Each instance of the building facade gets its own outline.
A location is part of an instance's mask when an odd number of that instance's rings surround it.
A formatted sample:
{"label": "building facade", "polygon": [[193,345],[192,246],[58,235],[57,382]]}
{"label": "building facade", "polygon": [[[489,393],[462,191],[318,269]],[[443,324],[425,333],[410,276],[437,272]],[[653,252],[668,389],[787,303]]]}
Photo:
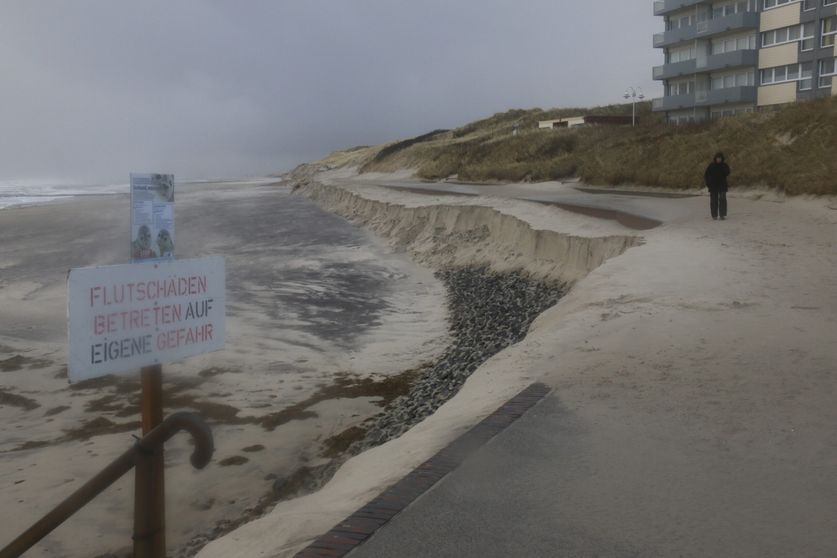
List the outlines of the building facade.
{"label": "building facade", "polygon": [[653,46],[664,50],[665,64],[653,68],[653,79],[663,81],[665,96],[651,101],[654,112],[664,112],[669,122],[677,123],[699,121],[837,93],[835,60],[837,56],[837,0],[660,0],[654,2],[654,14],[663,18],[666,31],[654,35]]}

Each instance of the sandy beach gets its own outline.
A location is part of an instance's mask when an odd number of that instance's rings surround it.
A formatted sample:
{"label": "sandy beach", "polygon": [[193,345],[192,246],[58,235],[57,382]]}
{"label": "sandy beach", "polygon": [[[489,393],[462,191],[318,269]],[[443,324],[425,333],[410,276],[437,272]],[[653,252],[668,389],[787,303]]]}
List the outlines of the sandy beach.
{"label": "sandy beach", "polygon": [[[278,481],[301,467],[322,464],[329,439],[377,414],[389,396],[385,379],[431,360],[446,344],[444,289],[429,270],[419,267],[371,235],[297,197],[287,196],[287,189],[265,181],[249,183],[204,183],[181,186],[177,196],[178,257],[223,255],[227,263],[227,349],[165,366],[166,411],[193,410],[203,413],[213,428],[217,453],[204,471],[193,471],[188,463],[189,441],[181,434],[167,445],[168,546],[173,552],[192,539],[198,544],[228,522],[245,518]],[[129,247],[128,195],[107,195],[0,210],[0,498],[4,509],[0,545],[14,537],[125,449],[138,431],[137,374],[130,374],[69,385],[66,375],[66,275],[69,268],[125,263]],[[134,475],[127,475],[39,545],[26,556],[94,556],[130,548]],[[85,538],[75,534],[84,525]]]}
{"label": "sandy beach", "polygon": [[[789,198],[758,190],[732,192],[729,221],[711,221],[707,197],[665,198],[588,193],[587,204],[611,203],[664,223],[642,233],[560,209],[511,199],[515,185],[508,186],[504,197],[448,196],[393,190],[393,182],[412,186],[407,175],[353,177],[338,171],[308,177],[301,193],[375,231],[428,267],[482,262],[498,270],[521,268],[536,276],[565,276],[573,288],[557,305],[537,318],[525,340],[499,353],[471,375],[460,392],[433,415],[399,438],[354,458],[317,494],[279,504],[272,513],[208,545],[198,556],[290,556],[363,505],[533,381],[549,385],[579,432],[585,460],[562,465],[577,482],[565,487],[565,520],[583,529],[627,537],[662,550],[663,555],[705,556],[710,555],[765,556],[762,551],[799,548],[836,548],[832,526],[837,514],[832,478],[837,455],[834,442],[835,352],[837,205],[836,200]],[[638,241],[595,262],[580,256],[613,246],[619,237],[633,237]],[[525,187],[580,199],[575,185],[548,183]],[[566,266],[555,266],[539,249],[547,246]],[[446,251],[442,245],[452,238],[467,239]],[[470,243],[465,231],[484,231]]]}

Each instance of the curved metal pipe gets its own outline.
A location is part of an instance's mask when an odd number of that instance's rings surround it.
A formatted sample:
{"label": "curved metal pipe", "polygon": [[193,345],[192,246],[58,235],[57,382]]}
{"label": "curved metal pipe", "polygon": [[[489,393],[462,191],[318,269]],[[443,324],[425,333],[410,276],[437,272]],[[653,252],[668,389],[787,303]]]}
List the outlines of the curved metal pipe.
{"label": "curved metal pipe", "polygon": [[157,447],[163,444],[181,430],[188,431],[194,440],[195,446],[190,461],[195,469],[202,469],[209,463],[214,451],[214,446],[211,430],[198,413],[178,412],[169,416],[159,425],[137,442],[138,449],[143,453],[151,452]]}
{"label": "curved metal pipe", "polygon": [[191,456],[191,464],[198,469],[202,469],[210,462],[214,449],[213,438],[209,427],[197,413],[179,412],[171,415],[89,481],[77,490],[42,518],[0,551],[0,558],[17,558],[60,525],[134,467],[150,453],[163,444],[181,430],[185,430],[191,434],[195,442],[195,448]]}

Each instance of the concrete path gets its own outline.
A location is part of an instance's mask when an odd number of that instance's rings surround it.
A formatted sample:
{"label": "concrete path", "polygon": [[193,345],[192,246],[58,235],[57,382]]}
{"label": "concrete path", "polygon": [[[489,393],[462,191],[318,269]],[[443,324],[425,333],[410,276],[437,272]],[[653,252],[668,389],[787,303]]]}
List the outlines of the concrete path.
{"label": "concrete path", "polygon": [[[834,557],[837,539],[833,533],[837,492],[832,477],[822,474],[827,466],[833,473],[833,464],[811,464],[804,472],[782,463],[765,467],[755,459],[718,452],[706,459],[700,448],[672,444],[657,431],[639,431],[629,422],[591,421],[591,413],[569,411],[564,405],[556,392],[481,449],[349,556],[353,558],[373,558],[648,557]],[[817,483],[799,476],[816,475]]]}
{"label": "concrete path", "polygon": [[833,404],[837,392],[835,334],[837,330],[837,211],[823,203],[733,200],[731,221],[711,222],[704,199],[658,200],[635,196],[563,192],[554,197],[623,210],[649,217],[667,217],[665,227],[649,232],[647,244],[605,264],[574,288],[570,295],[530,333],[526,343],[543,348],[529,365],[535,376],[555,388],[547,399],[476,453],[353,553],[351,557],[683,557],[837,557],[837,406]]}

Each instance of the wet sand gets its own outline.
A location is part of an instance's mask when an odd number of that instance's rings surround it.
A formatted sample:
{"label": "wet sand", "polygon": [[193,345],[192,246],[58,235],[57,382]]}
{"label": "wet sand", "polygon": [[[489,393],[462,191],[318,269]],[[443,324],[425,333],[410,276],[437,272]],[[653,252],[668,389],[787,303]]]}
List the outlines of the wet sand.
{"label": "wet sand", "polygon": [[[407,388],[399,383],[398,374],[435,357],[447,343],[443,288],[430,272],[417,267],[369,235],[272,185],[232,183],[181,185],[177,200],[177,254],[181,258],[223,254],[227,267],[227,349],[165,366],[165,411],[190,410],[201,412],[212,425],[217,449],[213,461],[204,471],[194,472],[188,464],[189,440],[181,434],[167,445],[168,541],[171,556],[189,540],[211,536],[231,520],[253,513],[275,484],[303,466],[316,466],[342,443],[340,435],[355,428]],[[0,547],[63,499],[132,443],[139,421],[137,374],[102,378],[69,386],[66,376],[66,272],[73,267],[125,263],[129,244],[128,196],[108,195],[0,211],[0,496],[6,512],[0,530]],[[97,555],[130,548],[133,495],[133,475],[126,476],[31,551],[27,556]]]}

